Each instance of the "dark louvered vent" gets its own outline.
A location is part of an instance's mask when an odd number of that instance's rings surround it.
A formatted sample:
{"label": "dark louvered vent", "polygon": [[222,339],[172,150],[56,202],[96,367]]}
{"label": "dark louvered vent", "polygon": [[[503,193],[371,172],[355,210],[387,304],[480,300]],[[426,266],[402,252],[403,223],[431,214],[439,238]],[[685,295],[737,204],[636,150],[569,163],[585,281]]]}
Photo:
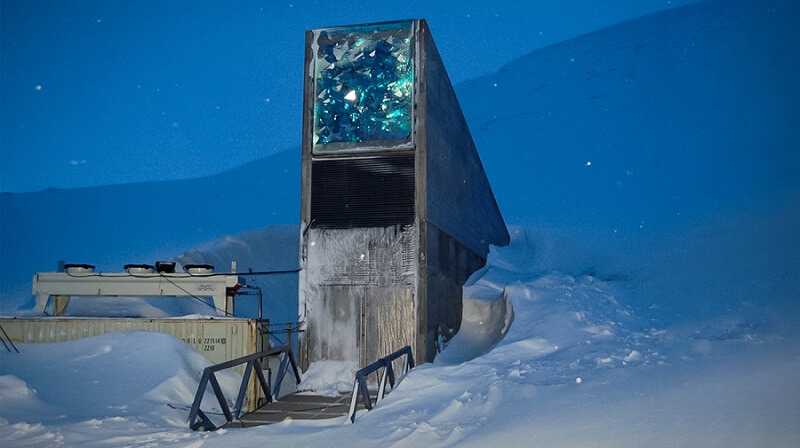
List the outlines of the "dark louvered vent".
{"label": "dark louvered vent", "polygon": [[382,227],[399,224],[411,224],[414,219],[414,159],[413,155],[375,157],[367,158],[313,160],[312,164],[311,201],[311,217],[314,227],[325,228]]}

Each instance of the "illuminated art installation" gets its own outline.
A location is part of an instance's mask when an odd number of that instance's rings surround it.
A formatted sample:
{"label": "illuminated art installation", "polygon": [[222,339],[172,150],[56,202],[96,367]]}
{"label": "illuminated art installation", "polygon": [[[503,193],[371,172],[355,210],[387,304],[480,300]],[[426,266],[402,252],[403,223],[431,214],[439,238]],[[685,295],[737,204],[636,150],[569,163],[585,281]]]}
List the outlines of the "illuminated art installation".
{"label": "illuminated art installation", "polygon": [[391,24],[356,28],[344,28],[320,32],[314,57],[315,71],[314,91],[315,95],[314,114],[314,152],[321,153],[353,148],[354,144],[368,142],[389,142],[408,143],[410,139],[413,107],[413,65],[411,21]]}

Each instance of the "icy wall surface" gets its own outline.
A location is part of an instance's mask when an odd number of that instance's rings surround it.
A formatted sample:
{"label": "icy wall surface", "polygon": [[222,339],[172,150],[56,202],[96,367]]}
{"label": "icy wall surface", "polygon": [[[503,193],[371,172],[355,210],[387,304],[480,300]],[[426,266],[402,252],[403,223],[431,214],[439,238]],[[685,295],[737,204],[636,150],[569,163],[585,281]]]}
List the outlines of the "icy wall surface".
{"label": "icy wall surface", "polygon": [[300,315],[306,315],[307,331],[305,335],[309,358],[312,362],[322,360],[351,361],[367,360],[372,361],[414,341],[414,326],[416,263],[414,255],[418,250],[419,232],[415,226],[393,226],[384,228],[350,229],[310,229],[307,235],[307,261],[301,277]]}
{"label": "icy wall surface", "polygon": [[314,152],[319,153],[341,150],[345,145],[327,146],[333,143],[357,143],[371,141],[406,141],[410,139],[412,119],[413,93],[412,21],[360,27],[320,30],[315,40],[315,71]]}
{"label": "icy wall surface", "polygon": [[384,228],[352,229],[313,229],[308,232],[307,276],[310,284],[317,285],[335,285],[350,286],[354,285],[375,286],[413,286],[416,278],[416,266],[414,256],[418,249],[419,230],[415,226],[393,226]]}

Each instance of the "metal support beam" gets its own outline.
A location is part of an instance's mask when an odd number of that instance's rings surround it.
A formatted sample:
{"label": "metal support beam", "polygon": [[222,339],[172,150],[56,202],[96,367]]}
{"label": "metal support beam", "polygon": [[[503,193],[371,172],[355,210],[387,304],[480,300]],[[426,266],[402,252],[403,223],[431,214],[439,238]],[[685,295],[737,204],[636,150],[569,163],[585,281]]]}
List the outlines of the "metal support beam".
{"label": "metal support beam", "polygon": [[44,314],[50,297],[54,296],[54,315],[64,315],[71,296],[183,297],[211,297],[217,310],[228,315],[233,314],[233,299],[236,291],[245,285],[244,278],[234,274],[193,275],[186,273],[144,273],[140,274],[118,273],[101,274],[97,273],[79,274],[64,272],[36,273],[33,279],[33,293],[36,298],[36,309]]}
{"label": "metal support beam", "polygon": [[54,316],[62,316],[65,314],[67,306],[69,302],[69,295],[54,295]]}

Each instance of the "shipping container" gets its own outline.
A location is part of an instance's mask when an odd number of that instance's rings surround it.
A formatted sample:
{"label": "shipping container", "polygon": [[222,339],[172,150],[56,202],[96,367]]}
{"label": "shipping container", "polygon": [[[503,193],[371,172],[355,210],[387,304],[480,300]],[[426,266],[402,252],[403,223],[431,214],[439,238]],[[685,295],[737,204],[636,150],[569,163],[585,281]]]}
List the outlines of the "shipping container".
{"label": "shipping container", "polygon": [[[1,317],[0,324],[14,343],[51,343],[64,342],[114,332],[137,331],[149,331],[169,334],[183,341],[205,356],[213,364],[219,363],[261,351],[269,348],[269,336],[262,328],[268,328],[267,322],[254,319],[214,318],[190,319],[186,318],[158,319],[136,318],[99,318],[55,317],[29,318],[21,317]],[[256,380],[254,374],[251,378],[248,396],[248,410],[254,409],[257,395]],[[244,367],[242,364],[237,370],[241,373]]]}

